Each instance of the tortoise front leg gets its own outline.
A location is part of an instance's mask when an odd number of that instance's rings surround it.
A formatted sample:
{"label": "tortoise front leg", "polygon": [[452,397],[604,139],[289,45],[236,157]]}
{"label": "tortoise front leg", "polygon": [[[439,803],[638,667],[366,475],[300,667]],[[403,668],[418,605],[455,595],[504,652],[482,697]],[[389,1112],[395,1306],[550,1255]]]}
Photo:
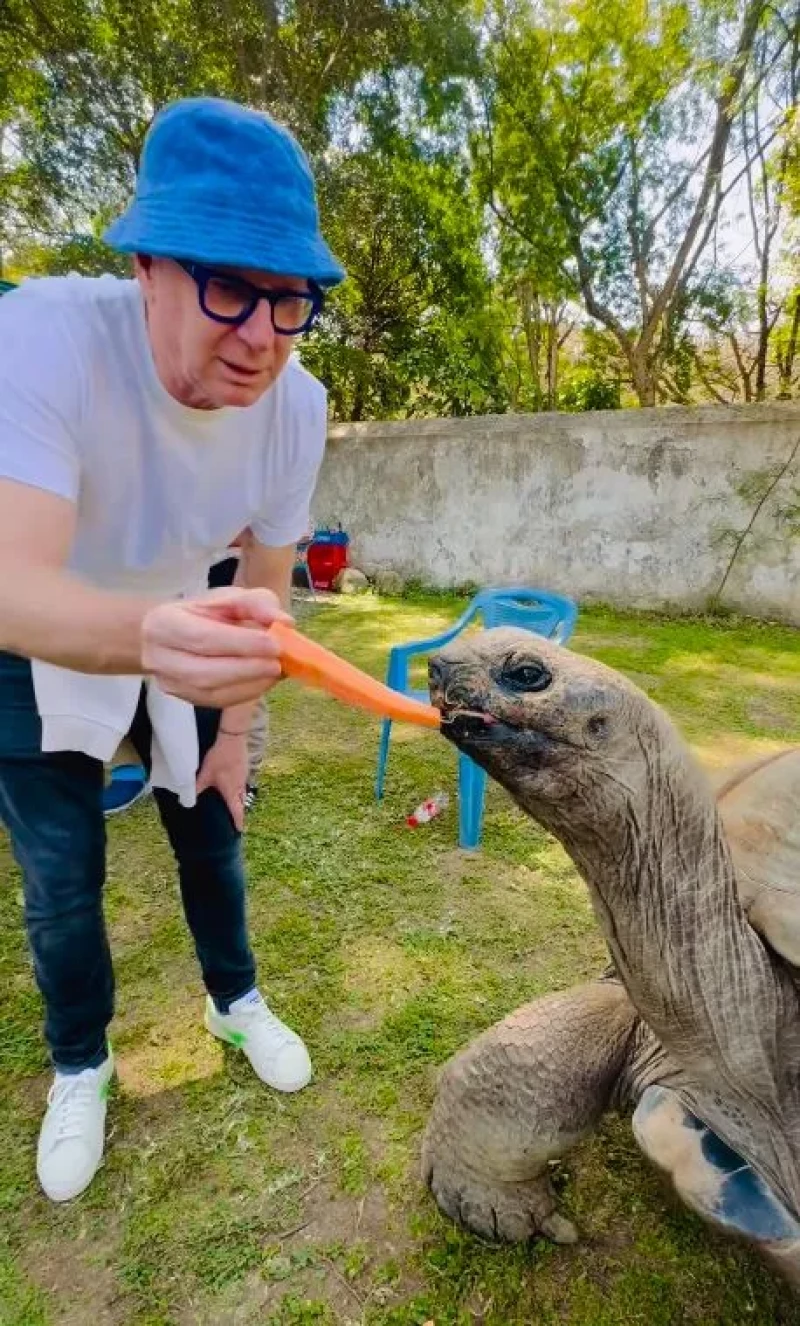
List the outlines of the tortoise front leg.
{"label": "tortoise front leg", "polygon": [[631,1045],[638,1017],[622,985],[617,980],[601,980],[527,1004],[487,1031],[445,1066],[423,1144],[423,1176],[443,1213],[485,1238],[520,1242],[540,1233],[559,1243],[573,1242],[578,1238],[574,1226],[557,1212],[547,1162],[566,1153],[593,1128],[608,1107]]}

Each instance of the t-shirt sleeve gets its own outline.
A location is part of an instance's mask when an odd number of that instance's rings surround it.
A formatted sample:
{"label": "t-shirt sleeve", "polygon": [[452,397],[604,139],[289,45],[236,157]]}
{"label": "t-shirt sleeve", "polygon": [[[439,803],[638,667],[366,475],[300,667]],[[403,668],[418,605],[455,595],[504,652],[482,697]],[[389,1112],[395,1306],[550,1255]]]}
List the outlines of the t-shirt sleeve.
{"label": "t-shirt sleeve", "polygon": [[324,453],[327,430],[327,394],[324,385],[304,370],[293,367],[279,417],[281,468],[267,484],[261,507],[251,523],[252,533],[259,542],[268,547],[282,547],[298,542],[309,529],[311,503]]}
{"label": "t-shirt sleeve", "polygon": [[80,471],[77,438],[81,409],[81,369],[63,312],[45,298],[27,293],[24,289],[0,297],[0,478],[10,479],[51,492],[74,502],[78,498]]}

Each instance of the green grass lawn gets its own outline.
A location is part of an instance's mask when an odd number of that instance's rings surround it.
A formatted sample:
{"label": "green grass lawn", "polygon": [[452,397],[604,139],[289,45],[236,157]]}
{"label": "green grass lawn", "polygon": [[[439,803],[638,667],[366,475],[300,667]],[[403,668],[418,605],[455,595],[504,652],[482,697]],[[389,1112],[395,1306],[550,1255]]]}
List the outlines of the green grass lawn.
{"label": "green grass lawn", "polygon": [[[23,942],[19,881],[3,838],[0,915],[0,1321],[3,1325],[282,1326],[317,1323],[519,1326],[688,1326],[800,1324],[800,1308],[748,1253],[714,1238],[672,1199],[636,1150],[626,1119],[612,1119],[564,1162],[557,1175],[564,1211],[578,1223],[584,1240],[576,1248],[493,1248],[459,1232],[439,1214],[418,1180],[418,1149],[439,1066],[457,1047],[522,1001],[598,972],[605,956],[583,888],[560,848],[517,812],[499,788],[490,788],[482,852],[464,855],[455,846],[455,806],[423,830],[409,830],[403,817],[439,786],[454,792],[455,752],[433,733],[400,729],[393,744],[386,801],[376,806],[372,794],[377,728],[375,721],[287,683],[274,698],[272,740],[260,804],[247,829],[252,928],[264,988],[273,1004],[308,1040],[316,1067],[315,1083],[297,1097],[280,1097],[257,1085],[246,1064],[202,1029],[202,991],[181,916],[171,862],[150,802],[110,825],[108,907],[118,982],[118,1014],[113,1030],[120,1079],[111,1103],[106,1163],[89,1193],[65,1209],[52,1206],[38,1193],[34,1171],[35,1141],[48,1080],[35,992]],[[714,766],[800,739],[800,648],[797,631],[753,624],[678,622],[592,610],[583,613],[574,646],[623,670],[669,710],[707,766]],[[418,636],[451,620],[461,605],[445,598],[387,601],[368,596],[309,607],[304,624],[321,640],[380,676],[390,642]]]}

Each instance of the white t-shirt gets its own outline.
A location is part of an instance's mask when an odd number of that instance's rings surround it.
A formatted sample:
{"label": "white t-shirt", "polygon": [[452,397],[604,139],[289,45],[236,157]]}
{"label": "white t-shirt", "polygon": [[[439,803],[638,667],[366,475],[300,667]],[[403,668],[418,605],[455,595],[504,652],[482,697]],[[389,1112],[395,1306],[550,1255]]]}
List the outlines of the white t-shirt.
{"label": "white t-shirt", "polygon": [[249,524],[260,543],[278,547],[296,542],[309,526],[309,506],[324,448],[326,428],[326,389],[294,357],[260,401],[247,409],[194,410],[181,405],[167,393],[154,369],[137,282],[106,278],[72,277],[31,280],[0,300],[0,475],[39,487],[78,503],[77,535],[69,565],[77,574],[101,588],[170,595],[203,587],[214,555]]}
{"label": "white t-shirt", "polygon": [[[30,280],[0,299],[0,476],[50,491],[77,504],[77,531],[68,567],[82,579],[108,590],[169,597],[203,590],[213,557],[247,526],[265,546],[284,546],[298,541],[309,527],[309,506],[325,447],[326,389],[293,356],[277,380],[257,403],[245,409],[193,410],[176,402],[159,381],[152,358],[138,282],[106,276],[96,279],[73,276]],[[107,760],[132,719],[142,679],[87,676],[35,661],[33,670],[45,750],[80,749]],[[159,695],[150,707],[170,714],[181,702]]]}

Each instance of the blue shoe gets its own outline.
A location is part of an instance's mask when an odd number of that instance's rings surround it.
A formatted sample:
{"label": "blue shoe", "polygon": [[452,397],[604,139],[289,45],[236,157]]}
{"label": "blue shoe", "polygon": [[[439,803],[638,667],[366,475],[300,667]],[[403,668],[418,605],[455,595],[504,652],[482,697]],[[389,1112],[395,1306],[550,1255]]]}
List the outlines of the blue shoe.
{"label": "blue shoe", "polygon": [[140,765],[125,764],[111,768],[111,782],[103,789],[103,810],[106,817],[112,816],[128,809],[149,792],[150,788],[144,768]]}

